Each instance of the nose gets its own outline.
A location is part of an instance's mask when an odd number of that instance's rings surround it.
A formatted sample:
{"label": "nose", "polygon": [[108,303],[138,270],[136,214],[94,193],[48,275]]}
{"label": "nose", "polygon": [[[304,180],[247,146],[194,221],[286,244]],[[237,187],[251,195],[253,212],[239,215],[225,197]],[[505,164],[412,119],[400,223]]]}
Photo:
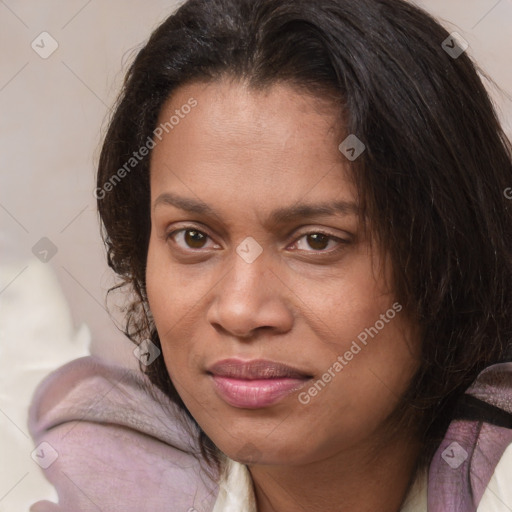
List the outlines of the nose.
{"label": "nose", "polygon": [[271,330],[277,333],[284,333],[292,328],[294,316],[291,310],[289,297],[292,293],[280,277],[277,272],[272,269],[263,254],[250,264],[236,254],[234,254],[232,266],[217,285],[214,290],[214,296],[207,313],[207,320],[215,328],[238,338],[250,338],[256,335],[257,330]]}

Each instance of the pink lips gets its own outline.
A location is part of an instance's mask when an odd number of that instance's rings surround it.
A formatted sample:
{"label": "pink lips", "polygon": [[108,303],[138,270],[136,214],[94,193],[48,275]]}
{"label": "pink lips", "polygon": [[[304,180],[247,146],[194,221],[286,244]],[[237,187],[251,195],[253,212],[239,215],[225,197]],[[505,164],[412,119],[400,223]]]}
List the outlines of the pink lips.
{"label": "pink lips", "polygon": [[243,361],[238,359],[227,359],[218,362],[207,370],[211,375],[215,389],[222,399],[234,407],[254,409],[272,405],[291,393],[303,387],[306,382],[312,377],[301,371],[280,363],[264,360]]}

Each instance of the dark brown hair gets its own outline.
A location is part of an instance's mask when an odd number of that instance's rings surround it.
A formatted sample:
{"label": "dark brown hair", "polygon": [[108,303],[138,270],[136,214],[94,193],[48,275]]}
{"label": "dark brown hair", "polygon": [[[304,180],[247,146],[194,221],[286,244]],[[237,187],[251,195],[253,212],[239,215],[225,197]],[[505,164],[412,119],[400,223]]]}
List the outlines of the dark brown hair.
{"label": "dark brown hair", "polygon": [[[429,455],[448,425],[455,402],[484,367],[509,358],[512,327],[512,226],[511,205],[502,192],[512,184],[511,150],[485,89],[467,52],[455,58],[441,46],[450,34],[425,12],[401,0],[189,0],[155,30],[130,67],[106,135],[100,157],[96,193],[110,267],[122,278],[121,284],[132,291],[124,332],[135,344],[148,337],[159,347],[160,341],[147,304],[145,274],[150,225],[149,157],[143,159],[119,180],[119,170],[153,134],[162,105],[177,88],[195,81],[214,81],[226,77],[245,80],[257,89],[281,82],[288,83],[320,98],[328,94],[340,99],[339,119],[347,134],[356,134],[367,149],[352,165],[363,217],[368,219],[381,247],[392,257],[396,298],[421,328],[422,362],[398,412],[412,411]],[[172,384],[161,356],[145,370],[151,381],[189,414]],[[214,445],[199,428],[204,455],[216,455]]]}

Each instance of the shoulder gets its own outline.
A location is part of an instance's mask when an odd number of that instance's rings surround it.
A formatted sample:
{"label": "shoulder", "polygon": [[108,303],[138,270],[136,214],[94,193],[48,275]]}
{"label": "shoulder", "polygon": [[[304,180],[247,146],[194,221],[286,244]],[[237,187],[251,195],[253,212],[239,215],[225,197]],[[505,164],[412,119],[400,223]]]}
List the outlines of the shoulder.
{"label": "shoulder", "polygon": [[29,413],[29,429],[36,446],[33,458],[43,469],[47,478],[55,487],[59,496],[59,506],[39,504],[34,510],[86,511],[91,510],[114,511],[169,510],[169,503],[175,504],[176,510],[194,509],[199,512],[210,510],[217,491],[216,484],[207,476],[196,439],[195,427],[185,419],[178,407],[172,403],[139,372],[114,365],[93,357],[84,357],[67,364],[51,374],[41,383],[34,394]]}
{"label": "shoulder", "polygon": [[453,414],[454,418],[450,424],[446,433],[431,462],[429,470],[428,508],[429,512],[442,512],[446,510],[477,510],[481,512],[490,512],[496,510],[505,510],[504,504],[512,505],[512,469],[511,465],[512,447],[512,363],[506,362],[492,365],[483,370],[459,401]]}
{"label": "shoulder", "polygon": [[504,362],[486,368],[468,391],[473,397],[487,405],[489,420],[481,425],[474,457],[479,460],[481,466],[489,465],[486,472],[473,471],[478,480],[488,481],[478,507],[478,512],[494,512],[512,508],[512,362]]}

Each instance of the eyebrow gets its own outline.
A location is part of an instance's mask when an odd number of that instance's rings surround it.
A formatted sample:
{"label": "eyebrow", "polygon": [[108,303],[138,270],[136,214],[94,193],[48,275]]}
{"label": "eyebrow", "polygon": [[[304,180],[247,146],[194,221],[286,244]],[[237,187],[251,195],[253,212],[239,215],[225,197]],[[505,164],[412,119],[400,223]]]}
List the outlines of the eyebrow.
{"label": "eyebrow", "polygon": [[[288,223],[298,219],[311,218],[317,216],[340,215],[358,215],[359,209],[356,203],[341,200],[311,204],[302,203],[296,204],[286,207],[279,208],[271,212],[266,223],[276,225]],[[201,215],[210,216],[222,219],[222,216],[214,209],[202,201],[190,198],[183,197],[170,193],[163,193],[154,201],[153,210],[160,205],[168,205],[176,207],[187,212]]]}

